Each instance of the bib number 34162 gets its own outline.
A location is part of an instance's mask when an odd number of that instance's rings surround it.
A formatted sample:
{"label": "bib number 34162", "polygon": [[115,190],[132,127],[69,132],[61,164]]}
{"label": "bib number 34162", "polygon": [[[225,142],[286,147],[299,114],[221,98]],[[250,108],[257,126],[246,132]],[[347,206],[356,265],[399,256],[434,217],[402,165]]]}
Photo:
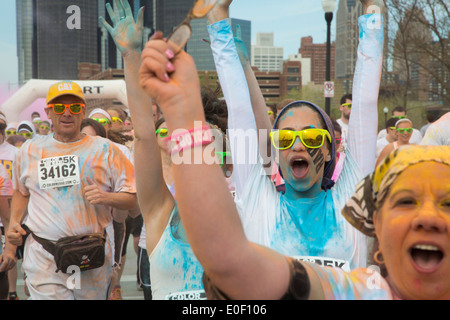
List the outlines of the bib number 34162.
{"label": "bib number 34162", "polygon": [[41,159],[39,162],[38,172],[39,178],[39,183],[40,189],[46,189],[58,187],[65,187],[80,184],[80,175],[79,170],[78,157],[74,155],[67,155],[63,156]]}

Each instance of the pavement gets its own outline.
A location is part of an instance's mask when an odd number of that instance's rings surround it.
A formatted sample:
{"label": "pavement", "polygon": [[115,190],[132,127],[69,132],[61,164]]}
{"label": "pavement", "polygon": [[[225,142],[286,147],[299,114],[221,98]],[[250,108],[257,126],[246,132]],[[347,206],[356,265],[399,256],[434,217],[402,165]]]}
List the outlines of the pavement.
{"label": "pavement", "polygon": [[[133,247],[133,240],[131,236],[130,237],[127,246],[127,258],[125,264],[125,268],[121,278],[122,296],[123,300],[144,300],[143,292],[138,290],[136,285],[137,281],[136,275],[137,269],[137,255]],[[24,284],[22,266],[22,262],[23,261],[19,260],[17,265],[18,271],[18,277],[16,286],[16,290],[19,300],[26,300],[30,298],[25,295],[24,288]]]}

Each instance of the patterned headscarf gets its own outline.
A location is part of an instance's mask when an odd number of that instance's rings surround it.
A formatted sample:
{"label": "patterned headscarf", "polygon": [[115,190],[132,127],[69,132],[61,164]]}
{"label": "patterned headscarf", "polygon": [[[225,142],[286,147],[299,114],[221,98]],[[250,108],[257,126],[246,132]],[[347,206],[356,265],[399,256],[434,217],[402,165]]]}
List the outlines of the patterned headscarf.
{"label": "patterned headscarf", "polygon": [[373,217],[375,210],[381,206],[389,192],[391,186],[397,177],[405,170],[412,165],[424,162],[436,162],[448,165],[450,166],[450,146],[430,146],[406,145],[397,149],[388,155],[382,163],[377,167],[373,173],[367,176],[356,186],[356,190],[354,194],[348,201],[342,212],[345,218],[357,229],[368,236],[375,237],[375,232],[373,222]]}
{"label": "patterned headscarf", "polygon": [[[319,113],[321,117],[325,124],[326,128],[325,128],[329,133],[331,137],[331,160],[325,163],[324,172],[322,182],[322,188],[325,190],[331,189],[334,185],[332,178],[336,164],[336,154],[335,150],[336,148],[335,143],[334,128],[332,122],[330,118],[326,113],[326,112],[316,105],[308,101],[294,101],[283,108],[278,114],[273,126],[273,130],[277,128],[280,117],[288,110],[295,107],[299,107],[303,105],[307,105],[311,107]],[[279,172],[281,176],[283,175],[279,167]]]}

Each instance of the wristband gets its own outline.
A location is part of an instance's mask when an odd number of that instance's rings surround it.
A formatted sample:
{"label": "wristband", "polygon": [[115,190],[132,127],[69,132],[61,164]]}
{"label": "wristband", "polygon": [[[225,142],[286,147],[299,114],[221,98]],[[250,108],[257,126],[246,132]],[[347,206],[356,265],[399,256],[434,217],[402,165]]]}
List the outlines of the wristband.
{"label": "wristband", "polygon": [[202,146],[210,143],[214,141],[214,136],[213,138],[212,132],[209,126],[204,126],[200,127],[195,127],[190,130],[183,130],[183,132],[179,134],[175,134],[168,137],[165,140],[168,146],[169,152],[171,155],[179,152],[186,149],[198,146]]}

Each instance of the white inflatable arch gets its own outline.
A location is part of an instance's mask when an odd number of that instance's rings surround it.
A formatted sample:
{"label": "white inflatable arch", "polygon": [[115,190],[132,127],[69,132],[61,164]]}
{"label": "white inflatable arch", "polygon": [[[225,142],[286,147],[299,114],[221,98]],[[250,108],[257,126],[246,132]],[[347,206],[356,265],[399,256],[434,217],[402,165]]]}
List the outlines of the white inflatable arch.
{"label": "white inflatable arch", "polygon": [[[4,113],[9,122],[20,121],[19,117],[22,111],[26,109],[37,99],[42,98],[46,98],[49,87],[53,84],[63,80],[49,80],[31,79],[0,106],[0,110]],[[72,80],[82,88],[86,99],[117,99],[128,109],[125,80]]]}

